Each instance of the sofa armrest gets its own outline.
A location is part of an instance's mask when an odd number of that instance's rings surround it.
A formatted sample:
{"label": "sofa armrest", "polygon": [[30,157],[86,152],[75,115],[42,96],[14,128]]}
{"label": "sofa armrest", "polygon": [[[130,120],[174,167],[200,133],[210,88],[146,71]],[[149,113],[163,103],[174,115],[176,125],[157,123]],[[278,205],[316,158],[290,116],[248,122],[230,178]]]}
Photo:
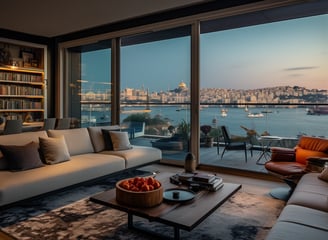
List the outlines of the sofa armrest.
{"label": "sofa armrest", "polygon": [[271,150],[271,161],[274,161],[279,162],[277,161],[284,162],[291,162],[295,161],[295,150],[290,148],[274,147],[272,147]]}

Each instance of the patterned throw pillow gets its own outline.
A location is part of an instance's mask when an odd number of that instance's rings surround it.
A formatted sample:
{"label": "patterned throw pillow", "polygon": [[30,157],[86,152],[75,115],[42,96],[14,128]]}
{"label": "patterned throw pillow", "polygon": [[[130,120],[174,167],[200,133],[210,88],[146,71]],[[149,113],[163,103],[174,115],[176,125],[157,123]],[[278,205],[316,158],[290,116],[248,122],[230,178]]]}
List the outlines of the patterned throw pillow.
{"label": "patterned throw pillow", "polygon": [[44,166],[44,165],[41,160],[39,153],[39,144],[35,142],[31,142],[27,144],[22,146],[10,145],[0,145],[0,149],[4,157],[5,158],[1,160],[6,162],[6,166],[8,170],[15,171],[21,171],[40,167]]}

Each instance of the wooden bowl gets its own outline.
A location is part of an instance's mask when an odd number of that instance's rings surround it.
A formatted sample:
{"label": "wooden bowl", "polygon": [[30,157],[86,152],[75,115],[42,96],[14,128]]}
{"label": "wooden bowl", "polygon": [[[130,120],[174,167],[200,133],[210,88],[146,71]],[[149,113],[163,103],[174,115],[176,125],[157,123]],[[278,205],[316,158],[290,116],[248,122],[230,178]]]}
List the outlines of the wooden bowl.
{"label": "wooden bowl", "polygon": [[127,205],[133,207],[153,207],[162,203],[163,199],[163,189],[162,185],[158,188],[154,190],[148,191],[137,192],[128,190],[123,188],[120,186],[121,182],[125,181],[130,179],[124,179],[122,180],[117,182],[116,185],[116,199],[120,204]]}

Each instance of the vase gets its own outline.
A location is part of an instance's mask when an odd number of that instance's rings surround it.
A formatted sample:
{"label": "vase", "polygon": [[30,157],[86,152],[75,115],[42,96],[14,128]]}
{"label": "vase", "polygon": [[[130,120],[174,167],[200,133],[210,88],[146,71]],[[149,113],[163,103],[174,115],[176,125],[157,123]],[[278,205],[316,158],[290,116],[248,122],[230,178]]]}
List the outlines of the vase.
{"label": "vase", "polygon": [[185,158],[185,166],[184,164],[185,172],[188,173],[194,173],[196,169],[196,160],[193,154],[189,152],[189,154],[188,152]]}

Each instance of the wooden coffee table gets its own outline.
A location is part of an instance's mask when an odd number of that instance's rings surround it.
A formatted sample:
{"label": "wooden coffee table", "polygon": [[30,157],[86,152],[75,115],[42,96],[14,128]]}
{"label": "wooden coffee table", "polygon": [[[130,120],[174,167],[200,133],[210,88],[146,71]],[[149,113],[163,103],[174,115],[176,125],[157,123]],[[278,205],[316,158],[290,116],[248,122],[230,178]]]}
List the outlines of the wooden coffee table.
{"label": "wooden coffee table", "polygon": [[[197,192],[195,198],[189,202],[184,203],[168,202],[164,200],[160,205],[150,208],[137,208],[119,204],[116,200],[116,190],[112,189],[93,196],[89,199],[93,202],[108,206],[118,210],[126,212],[128,215],[128,227],[134,229],[153,234],[167,239],[168,237],[159,234],[146,229],[137,228],[134,224],[133,219],[134,216],[141,217],[150,221],[156,221],[173,227],[174,231],[174,239],[180,239],[180,229],[191,231],[197,226],[234,194],[241,188],[241,184],[225,183],[217,192],[210,192],[205,190]],[[173,173],[160,173],[155,176],[162,183],[164,190],[178,187],[170,182],[169,177],[175,174]],[[187,188],[182,186],[181,186],[181,188]]]}

